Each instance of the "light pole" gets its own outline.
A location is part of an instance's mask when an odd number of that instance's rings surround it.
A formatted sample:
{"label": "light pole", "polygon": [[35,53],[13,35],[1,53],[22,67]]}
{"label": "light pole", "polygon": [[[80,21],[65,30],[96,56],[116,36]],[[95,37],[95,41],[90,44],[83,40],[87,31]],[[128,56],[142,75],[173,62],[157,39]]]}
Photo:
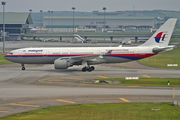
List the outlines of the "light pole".
{"label": "light pole", "polygon": [[[83,11],[82,13],[82,26],[85,26],[83,24]],[[83,28],[84,28],[85,27],[83,27]]]}
{"label": "light pole", "polygon": [[[53,11],[51,11],[51,17],[52,15],[51,20],[51,28],[54,28],[53,27]],[[52,29],[51,30],[52,33]]]}
{"label": "light pole", "polygon": [[30,11],[30,15],[32,11],[32,10],[33,9],[28,10]]}
{"label": "light pole", "polygon": [[103,30],[104,34],[104,43],[105,41],[105,13],[106,7],[103,7],[104,13],[104,32]]}
{"label": "light pole", "polygon": [[74,37],[74,13],[75,7],[72,7],[73,13],[73,39]]}
{"label": "light pole", "polygon": [[50,10],[48,11],[49,15],[48,26],[49,26],[48,31],[49,33],[50,31]]}
{"label": "light pole", "polygon": [[44,11],[40,10],[41,15],[40,16],[40,22],[42,25],[41,29],[41,33],[42,33],[43,21],[42,16],[42,12]]}
{"label": "light pole", "polygon": [[6,2],[2,2],[3,8],[3,34],[2,32],[3,38],[3,53],[5,53],[5,30],[4,17],[4,13],[5,9],[4,11],[5,7],[4,9]]}

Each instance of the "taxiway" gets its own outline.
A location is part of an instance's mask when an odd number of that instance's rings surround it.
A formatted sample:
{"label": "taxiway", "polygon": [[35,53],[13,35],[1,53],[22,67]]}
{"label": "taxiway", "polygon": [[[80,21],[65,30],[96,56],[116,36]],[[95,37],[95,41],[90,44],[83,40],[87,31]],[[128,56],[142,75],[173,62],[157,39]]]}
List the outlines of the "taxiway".
{"label": "taxiway", "polygon": [[[113,78],[136,77],[149,77],[172,78],[180,78],[180,70],[161,69],[157,68],[149,67],[142,65],[137,62],[129,62],[131,63],[113,64],[108,64],[96,65],[94,71],[90,72],[81,72],[82,66],[75,66],[66,70],[55,70],[53,65],[25,65],[27,70],[23,71],[21,69],[21,65],[16,63],[4,65],[0,65],[0,117],[6,116],[12,114],[53,106],[71,104],[98,103],[109,103],[132,102],[165,102],[180,101],[180,87],[174,87],[175,91],[173,96],[173,87],[160,87],[132,86],[110,85],[102,85],[90,84],[94,82],[93,79],[104,78]],[[60,46],[56,43],[52,43],[28,42],[15,42],[11,41],[6,43],[7,51],[18,48],[28,47],[32,46],[33,47],[41,46],[45,47],[52,46]],[[62,47],[64,45],[71,45],[68,43],[61,43]],[[76,44],[83,46],[89,46],[89,44]],[[100,44],[103,46],[109,46],[109,44]]]}

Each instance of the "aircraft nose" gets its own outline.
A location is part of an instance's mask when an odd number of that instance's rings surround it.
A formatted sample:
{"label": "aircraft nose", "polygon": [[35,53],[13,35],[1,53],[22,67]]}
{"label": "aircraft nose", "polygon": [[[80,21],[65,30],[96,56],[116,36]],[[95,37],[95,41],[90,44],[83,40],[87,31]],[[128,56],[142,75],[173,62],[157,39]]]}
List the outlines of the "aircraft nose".
{"label": "aircraft nose", "polygon": [[3,57],[7,60],[9,60],[7,54]]}
{"label": "aircraft nose", "polygon": [[11,61],[11,60],[13,53],[11,52],[7,54],[4,56],[5,59]]}

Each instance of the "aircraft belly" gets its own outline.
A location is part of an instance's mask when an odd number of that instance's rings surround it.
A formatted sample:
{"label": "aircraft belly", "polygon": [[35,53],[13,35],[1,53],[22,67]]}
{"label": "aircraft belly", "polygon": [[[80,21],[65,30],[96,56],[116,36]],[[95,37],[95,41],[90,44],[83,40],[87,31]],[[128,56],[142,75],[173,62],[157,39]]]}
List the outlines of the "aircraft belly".
{"label": "aircraft belly", "polygon": [[105,63],[107,63],[107,60],[103,59],[97,59],[94,61],[89,62],[90,65],[100,64]]}
{"label": "aircraft belly", "polygon": [[31,57],[29,58],[25,58],[25,64],[53,64],[55,59],[58,59],[55,57]]}
{"label": "aircraft belly", "polygon": [[98,64],[109,63],[119,63],[132,61],[134,60],[125,58],[117,57],[113,57],[107,56],[103,56],[103,58],[99,59],[97,59],[94,61],[89,62],[90,65]]}
{"label": "aircraft belly", "polygon": [[9,60],[9,61],[17,63],[21,63],[24,62],[25,59],[21,57],[6,57],[5,59]]}
{"label": "aircraft belly", "polygon": [[50,64],[54,63],[54,59],[46,57],[33,57],[35,58],[31,57],[29,58],[25,58],[25,64]]}
{"label": "aircraft belly", "polygon": [[10,61],[18,63],[29,64],[53,64],[55,59],[58,59],[56,58],[52,57],[54,58],[50,57],[14,57],[13,59],[12,57]]}
{"label": "aircraft belly", "polygon": [[119,57],[115,57],[105,56],[104,59],[105,59],[109,62],[107,63],[120,63],[125,62],[134,61],[131,59],[123,58]]}

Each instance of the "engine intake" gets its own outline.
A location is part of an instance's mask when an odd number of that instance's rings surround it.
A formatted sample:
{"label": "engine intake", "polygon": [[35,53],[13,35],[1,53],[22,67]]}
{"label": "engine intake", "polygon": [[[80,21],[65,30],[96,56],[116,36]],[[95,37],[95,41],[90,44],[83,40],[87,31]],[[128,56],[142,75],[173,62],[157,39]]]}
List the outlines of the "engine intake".
{"label": "engine intake", "polygon": [[70,62],[66,60],[56,59],[54,62],[54,68],[57,69],[66,69],[71,66],[72,66]]}

